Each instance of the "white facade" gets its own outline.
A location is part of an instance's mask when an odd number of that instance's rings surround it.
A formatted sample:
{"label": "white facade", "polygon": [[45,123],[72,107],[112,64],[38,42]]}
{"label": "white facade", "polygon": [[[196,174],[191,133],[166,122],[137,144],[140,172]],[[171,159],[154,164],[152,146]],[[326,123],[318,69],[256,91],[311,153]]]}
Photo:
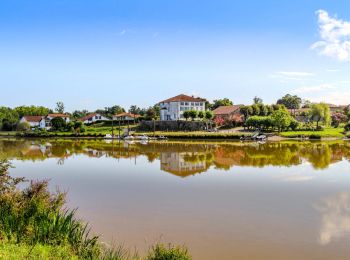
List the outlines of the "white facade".
{"label": "white facade", "polygon": [[205,102],[203,101],[172,101],[170,102],[161,102],[160,105],[160,120],[163,121],[168,121],[183,120],[184,116],[183,115],[184,111],[190,110],[205,111]]}
{"label": "white facade", "polygon": [[98,121],[104,120],[105,121],[110,120],[109,118],[105,117],[100,114],[93,114],[84,118],[85,120],[82,122],[85,124],[89,124],[94,123]]}

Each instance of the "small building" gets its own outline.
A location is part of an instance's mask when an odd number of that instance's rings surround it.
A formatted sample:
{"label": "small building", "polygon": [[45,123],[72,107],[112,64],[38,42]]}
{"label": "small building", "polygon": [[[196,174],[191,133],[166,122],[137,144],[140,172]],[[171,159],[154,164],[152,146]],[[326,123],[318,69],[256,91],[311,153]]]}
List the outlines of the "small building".
{"label": "small building", "polygon": [[125,113],[118,114],[113,116],[113,120],[118,121],[137,121],[141,116],[141,115],[130,113],[125,112]]}
{"label": "small building", "polygon": [[45,128],[45,123],[44,116],[24,116],[20,119],[19,123],[27,122],[29,124],[32,129],[37,127],[38,128]]}
{"label": "small building", "polygon": [[92,113],[80,119],[80,121],[81,121],[85,124],[89,124],[94,123],[98,121],[106,121],[110,120],[110,119],[98,113]]}
{"label": "small building", "polygon": [[46,116],[23,116],[20,120],[19,122],[28,122],[32,128],[38,128],[45,129],[49,130],[51,127],[51,120],[55,118],[59,117],[63,118],[66,123],[69,123],[70,121],[70,116],[66,114],[49,114]]}
{"label": "small building", "polygon": [[190,110],[205,111],[205,104],[206,100],[202,98],[197,98],[193,96],[189,96],[182,94],[179,95],[159,102],[160,108],[160,120],[163,121],[170,121],[183,120],[184,116],[183,115],[184,111]]}
{"label": "small building", "polygon": [[243,116],[240,111],[240,107],[243,105],[232,105],[230,106],[221,106],[213,110],[214,117],[219,117],[225,120],[235,120],[242,119],[242,115]]}

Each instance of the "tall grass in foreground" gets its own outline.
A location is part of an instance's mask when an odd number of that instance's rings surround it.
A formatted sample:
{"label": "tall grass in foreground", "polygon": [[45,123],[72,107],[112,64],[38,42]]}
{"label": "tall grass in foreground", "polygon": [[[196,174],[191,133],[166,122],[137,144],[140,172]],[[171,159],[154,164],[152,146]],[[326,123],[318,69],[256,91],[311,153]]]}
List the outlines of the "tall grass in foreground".
{"label": "tall grass in foreground", "polygon": [[17,186],[25,182],[25,178],[13,178],[8,173],[8,169],[12,166],[6,161],[0,161],[0,259],[17,259],[21,258],[30,259],[46,258],[51,259],[89,259],[122,260],[138,260],[142,259],[153,260],[186,260],[191,259],[186,249],[182,247],[165,246],[161,244],[154,245],[145,258],[141,258],[136,254],[132,254],[121,246],[113,247],[108,249],[100,243],[97,236],[91,235],[88,225],[76,218],[76,211],[64,208],[66,194],[59,191],[52,193],[48,190],[48,181],[44,181],[30,182],[27,188],[21,189]]}

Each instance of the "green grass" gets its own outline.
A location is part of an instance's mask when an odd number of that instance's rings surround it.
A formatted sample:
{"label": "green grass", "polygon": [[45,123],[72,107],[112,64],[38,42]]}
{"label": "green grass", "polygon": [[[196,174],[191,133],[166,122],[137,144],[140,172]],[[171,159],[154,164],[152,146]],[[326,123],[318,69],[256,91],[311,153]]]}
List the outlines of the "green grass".
{"label": "green grass", "polygon": [[23,259],[33,260],[36,259],[80,259],[72,252],[71,252],[70,248],[66,246],[56,246],[44,245],[36,244],[35,246],[31,246],[23,244],[0,243],[0,259],[12,260]]}
{"label": "green grass", "polygon": [[314,136],[318,136],[321,138],[341,138],[345,137],[344,130],[344,128],[327,128],[322,131],[292,131],[284,132],[280,133],[280,136],[285,137],[292,138],[296,138],[301,136],[310,137]]}

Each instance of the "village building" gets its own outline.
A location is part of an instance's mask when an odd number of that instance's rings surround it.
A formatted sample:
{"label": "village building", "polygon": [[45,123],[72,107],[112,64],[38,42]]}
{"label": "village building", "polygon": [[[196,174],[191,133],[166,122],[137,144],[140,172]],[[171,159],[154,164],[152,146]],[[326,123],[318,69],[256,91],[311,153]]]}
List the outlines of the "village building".
{"label": "village building", "polygon": [[80,119],[80,121],[81,121],[85,124],[89,124],[94,123],[98,121],[106,121],[110,120],[110,119],[98,113],[92,113]]}
{"label": "village building", "polygon": [[221,106],[213,110],[214,117],[219,117],[225,120],[243,121],[243,116],[240,111],[240,107],[243,105],[232,105],[230,106]]}
{"label": "village building", "polygon": [[33,130],[35,128],[45,129],[49,130],[52,127],[51,120],[55,118],[59,117],[63,118],[66,123],[69,123],[70,121],[70,116],[66,114],[49,114],[46,116],[24,116],[20,119],[19,123],[25,122],[29,123],[29,124]]}
{"label": "village building", "polygon": [[25,122],[29,124],[32,129],[37,128],[45,128],[45,123],[44,116],[24,116],[20,119],[19,123],[23,123]]}
{"label": "village building", "polygon": [[118,121],[137,121],[141,116],[141,115],[125,112],[123,113],[121,113],[113,116],[113,120]]}
{"label": "village building", "polygon": [[181,120],[185,119],[183,115],[184,111],[193,110],[201,111],[205,111],[205,104],[206,100],[201,98],[197,98],[193,96],[189,96],[182,94],[177,96],[164,100],[159,103],[160,107],[160,120],[163,121],[172,121]]}

